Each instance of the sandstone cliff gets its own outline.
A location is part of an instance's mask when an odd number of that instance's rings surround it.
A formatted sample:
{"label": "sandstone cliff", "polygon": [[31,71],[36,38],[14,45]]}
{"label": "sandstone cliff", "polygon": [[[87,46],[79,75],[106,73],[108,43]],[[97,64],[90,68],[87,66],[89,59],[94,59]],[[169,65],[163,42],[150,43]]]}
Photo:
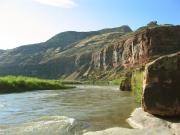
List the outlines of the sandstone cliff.
{"label": "sandstone cliff", "polygon": [[103,69],[105,70],[111,68],[115,68],[119,66],[128,67],[133,67],[137,65],[144,65],[144,64],[149,62],[150,60],[165,54],[169,54],[177,51],[180,50],[180,26],[158,26],[160,27],[148,28],[148,27],[143,30],[128,34],[121,37],[115,40],[113,44],[111,44],[108,46],[103,48],[99,51],[96,52],[92,54],[92,65],[93,65],[95,69]]}

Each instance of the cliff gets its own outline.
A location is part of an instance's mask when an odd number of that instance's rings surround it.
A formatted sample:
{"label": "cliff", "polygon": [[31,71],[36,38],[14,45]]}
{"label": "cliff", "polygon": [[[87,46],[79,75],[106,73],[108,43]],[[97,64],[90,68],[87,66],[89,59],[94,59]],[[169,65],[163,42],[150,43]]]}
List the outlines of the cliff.
{"label": "cliff", "polygon": [[21,75],[36,76],[44,78],[57,78],[80,79],[104,79],[115,78],[119,77],[119,73],[127,69],[131,69],[137,67],[143,67],[147,63],[152,60],[162,55],[167,54],[178,52],[180,49],[180,26],[162,26],[144,27],[134,32],[131,32],[130,27],[125,26],[114,29],[106,29],[95,32],[88,34],[86,33],[87,36],[82,36],[73,41],[66,44],[67,45],[62,44],[58,46],[58,43],[61,42],[61,38],[57,40],[52,39],[55,41],[53,44],[49,41],[44,44],[44,43],[33,45],[33,51],[31,46],[25,46],[11,50],[6,51],[0,54],[0,75]]}
{"label": "cliff", "polygon": [[147,28],[143,30],[128,34],[121,37],[114,42],[114,44],[108,46],[101,49],[100,51],[93,53],[92,58],[92,63],[95,69],[103,69],[105,70],[109,68],[114,68],[119,66],[128,67],[133,67],[137,65],[143,65],[153,58],[158,57],[165,54],[168,54],[176,52],[180,49],[180,26],[170,26],[172,27],[160,26],[162,27]]}
{"label": "cliff", "polygon": [[[131,69],[137,67],[143,67],[145,64],[154,59],[165,54],[168,54],[176,52],[180,49],[180,26],[159,26],[155,27],[151,27],[149,28],[147,27],[139,31],[134,32],[120,37],[120,38],[114,40],[111,44],[107,46],[102,48],[101,50],[97,51],[92,54],[91,67],[93,72],[94,71],[98,70],[101,72],[103,71],[114,70],[116,71],[120,69]],[[107,72],[107,76],[109,76],[108,74]]]}

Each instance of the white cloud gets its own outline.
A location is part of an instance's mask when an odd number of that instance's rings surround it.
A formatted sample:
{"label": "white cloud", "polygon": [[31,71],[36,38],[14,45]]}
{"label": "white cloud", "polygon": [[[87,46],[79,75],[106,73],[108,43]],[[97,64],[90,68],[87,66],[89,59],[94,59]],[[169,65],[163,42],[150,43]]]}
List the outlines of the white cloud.
{"label": "white cloud", "polygon": [[74,2],[74,0],[33,0],[39,3],[48,5],[55,6],[63,8],[72,8],[77,6],[77,3]]}

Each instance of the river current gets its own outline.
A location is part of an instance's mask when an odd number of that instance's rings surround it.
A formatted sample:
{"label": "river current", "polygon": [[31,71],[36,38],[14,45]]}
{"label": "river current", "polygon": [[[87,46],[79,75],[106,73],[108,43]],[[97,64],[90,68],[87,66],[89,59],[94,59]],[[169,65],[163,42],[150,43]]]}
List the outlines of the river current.
{"label": "river current", "polygon": [[116,127],[129,127],[126,121],[130,114],[137,105],[133,97],[130,92],[125,92],[119,91],[118,87],[112,86],[99,86],[81,85],[76,87],[78,88],[67,90],[53,90],[39,91],[20,93],[10,94],[6,94],[0,95],[0,135],[65,135],[80,135],[85,132],[90,131],[102,130],[107,128]]}

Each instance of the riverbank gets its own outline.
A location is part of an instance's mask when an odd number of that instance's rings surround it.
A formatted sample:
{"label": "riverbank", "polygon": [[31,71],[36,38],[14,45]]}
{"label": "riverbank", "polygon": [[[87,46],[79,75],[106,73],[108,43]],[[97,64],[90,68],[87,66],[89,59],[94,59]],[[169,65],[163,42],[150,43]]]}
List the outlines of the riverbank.
{"label": "riverbank", "polygon": [[180,135],[180,119],[174,118],[162,119],[164,118],[158,117],[157,117],[146,112],[144,112],[142,108],[136,108],[132,113],[130,117],[127,120],[127,121],[133,129],[117,127],[111,128],[104,130],[100,131],[90,132],[84,133],[84,135],[161,135],[159,134],[166,135]]}
{"label": "riverbank", "polygon": [[9,93],[15,93],[28,91],[43,90],[50,90],[54,89],[55,90],[62,89],[66,89],[75,88],[71,86],[65,86],[63,82],[56,80],[48,80],[36,78],[31,77],[17,76],[6,76],[4,77],[0,77],[0,94]]}

